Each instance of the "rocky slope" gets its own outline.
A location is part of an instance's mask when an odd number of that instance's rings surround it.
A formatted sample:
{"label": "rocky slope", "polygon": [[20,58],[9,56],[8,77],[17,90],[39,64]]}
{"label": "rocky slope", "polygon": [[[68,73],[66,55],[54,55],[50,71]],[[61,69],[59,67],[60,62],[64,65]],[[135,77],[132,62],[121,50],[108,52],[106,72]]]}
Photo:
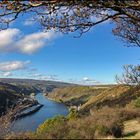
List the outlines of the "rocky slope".
{"label": "rocky slope", "polygon": [[11,84],[5,83],[0,82],[0,115],[4,112],[9,108],[13,108],[15,105],[20,104],[34,104],[35,101],[31,99],[29,95],[33,92],[37,92],[37,89],[31,87],[21,86],[23,87],[19,86],[16,86]]}

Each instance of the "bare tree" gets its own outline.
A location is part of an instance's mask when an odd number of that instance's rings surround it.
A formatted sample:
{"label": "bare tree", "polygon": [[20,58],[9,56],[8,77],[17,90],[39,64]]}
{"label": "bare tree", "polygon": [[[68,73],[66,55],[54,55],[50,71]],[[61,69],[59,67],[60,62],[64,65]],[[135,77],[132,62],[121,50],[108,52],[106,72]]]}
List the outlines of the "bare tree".
{"label": "bare tree", "polygon": [[140,47],[140,1],[138,0],[82,0],[44,0],[46,1],[38,0],[31,0],[27,1],[17,0],[12,1],[2,0],[0,3],[0,29],[5,29],[8,27],[9,23],[13,21],[18,18],[21,14],[30,13],[32,13],[34,20],[37,20],[45,30],[51,30],[51,29],[59,31],[66,33],[78,31],[80,36],[84,33],[88,31],[93,27],[103,22],[108,21],[115,23],[116,26],[113,30],[114,35],[115,35],[121,38],[125,41],[131,46],[136,46]]}
{"label": "bare tree", "polygon": [[135,66],[133,65],[125,65],[124,67],[123,65],[124,72],[121,77],[116,76],[116,79],[117,83],[121,84],[132,85],[136,85],[140,84],[140,65]]}

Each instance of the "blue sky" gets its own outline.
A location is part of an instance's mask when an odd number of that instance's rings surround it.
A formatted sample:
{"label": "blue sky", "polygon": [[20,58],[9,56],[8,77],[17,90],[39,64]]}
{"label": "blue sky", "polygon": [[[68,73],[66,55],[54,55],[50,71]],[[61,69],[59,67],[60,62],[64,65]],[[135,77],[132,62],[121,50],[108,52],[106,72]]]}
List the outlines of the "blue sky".
{"label": "blue sky", "polygon": [[44,34],[42,29],[36,24],[27,21],[28,17],[22,17],[17,20],[11,24],[10,28],[6,31],[0,32],[0,77],[21,78],[29,78],[50,80],[54,80],[84,84],[101,84],[99,83],[108,84],[115,83],[115,74],[122,74],[122,66],[126,64],[139,64],[140,60],[140,49],[135,47],[125,47],[123,43],[118,38],[114,37],[111,31],[113,26],[113,25],[108,22],[102,24],[95,27],[90,31],[79,38],[72,37],[77,33],[66,35],[60,33],[56,33],[52,31]]}

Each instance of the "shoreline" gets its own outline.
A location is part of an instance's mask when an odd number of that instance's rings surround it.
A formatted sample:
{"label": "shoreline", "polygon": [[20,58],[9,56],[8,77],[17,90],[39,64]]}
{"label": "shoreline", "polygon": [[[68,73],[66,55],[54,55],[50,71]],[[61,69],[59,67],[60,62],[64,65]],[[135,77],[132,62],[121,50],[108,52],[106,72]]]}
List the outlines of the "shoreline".
{"label": "shoreline", "polygon": [[56,100],[52,98],[50,98],[46,96],[44,97],[47,98],[49,100],[59,103],[63,103],[68,109],[69,111],[70,109],[70,105],[66,104],[65,102]]}
{"label": "shoreline", "polygon": [[[36,112],[44,106],[45,105],[39,104],[34,104],[36,105],[32,105],[25,108],[21,111],[20,109],[20,112],[19,112],[15,115],[13,119],[15,120],[19,119],[23,117],[27,117],[26,116],[34,114]],[[29,111],[28,112],[28,110],[29,110]]]}

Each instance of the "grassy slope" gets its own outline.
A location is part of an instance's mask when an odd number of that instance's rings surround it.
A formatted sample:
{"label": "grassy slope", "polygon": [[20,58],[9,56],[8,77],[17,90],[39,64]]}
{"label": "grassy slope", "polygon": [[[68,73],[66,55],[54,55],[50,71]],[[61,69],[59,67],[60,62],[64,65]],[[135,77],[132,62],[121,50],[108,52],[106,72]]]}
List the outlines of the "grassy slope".
{"label": "grassy slope", "polygon": [[86,112],[90,110],[92,108],[99,108],[103,106],[112,106],[117,105],[121,102],[117,101],[119,102],[115,104],[116,103],[112,101],[115,100],[119,99],[125,92],[127,92],[130,88],[126,86],[114,86],[116,87],[112,87],[101,92],[97,96],[93,97],[90,98],[86,103],[82,105],[81,110],[82,108],[82,112]]}
{"label": "grassy slope", "polygon": [[51,93],[48,94],[48,97],[54,99],[52,100],[61,101],[68,105],[78,105],[83,104],[88,101],[91,97],[98,96],[96,95],[100,94],[100,92],[105,90],[105,89],[109,87],[100,87],[84,86],[74,86],[72,87],[67,87],[54,89]]}
{"label": "grassy slope", "polygon": [[81,107],[87,109],[89,107],[95,107],[99,108],[103,106],[107,106],[105,105],[112,107],[118,106],[119,107],[123,107],[130,103],[132,101],[138,98],[139,96],[140,98],[140,86],[134,87],[121,86],[118,86],[111,88],[107,90],[106,90],[100,94],[100,95],[95,98],[92,98],[84,105]]}
{"label": "grassy slope", "polygon": [[92,87],[80,86],[68,87],[57,89],[56,89],[47,96],[57,101],[62,101],[66,104],[71,106],[72,105],[82,105],[81,108],[81,112],[82,114],[87,113],[89,113],[90,109],[96,108],[100,108],[104,106],[116,107],[123,107],[130,103],[132,101],[139,97],[140,97],[140,86],[134,87],[125,86],[119,85],[120,86],[116,86],[100,87]]}

